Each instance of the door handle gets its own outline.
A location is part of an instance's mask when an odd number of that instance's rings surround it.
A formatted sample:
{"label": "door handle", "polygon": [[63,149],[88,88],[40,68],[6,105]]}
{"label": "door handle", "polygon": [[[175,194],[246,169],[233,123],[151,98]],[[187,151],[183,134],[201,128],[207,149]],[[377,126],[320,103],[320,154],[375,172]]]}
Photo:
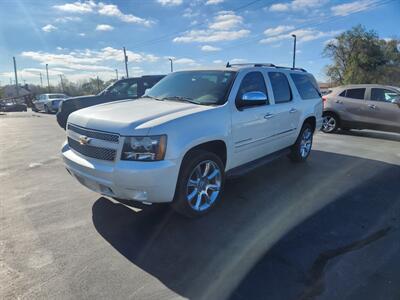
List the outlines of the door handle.
{"label": "door handle", "polygon": [[376,105],[370,104],[367,106],[372,109],[376,109],[377,108]]}
{"label": "door handle", "polygon": [[270,113],[266,113],[268,114],[264,115],[264,118],[266,119],[270,119],[275,116],[273,115],[275,114]]}
{"label": "door handle", "polygon": [[343,101],[339,100],[337,100],[334,102],[341,104],[343,104]]}
{"label": "door handle", "polygon": [[289,111],[289,113],[293,113],[297,112],[297,109],[293,108],[292,107]]}

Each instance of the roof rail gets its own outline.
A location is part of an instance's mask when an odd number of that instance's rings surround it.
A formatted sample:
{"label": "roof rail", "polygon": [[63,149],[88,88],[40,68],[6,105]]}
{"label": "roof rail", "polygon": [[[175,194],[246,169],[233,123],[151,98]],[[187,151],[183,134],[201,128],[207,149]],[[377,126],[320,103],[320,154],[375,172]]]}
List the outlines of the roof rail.
{"label": "roof rail", "polygon": [[303,72],[307,72],[305,69],[301,68],[295,68],[283,66],[277,66],[271,63],[245,63],[231,64],[228,62],[227,61],[226,68],[229,68],[235,66],[244,66],[263,67],[270,67],[277,68],[294,70],[298,70]]}

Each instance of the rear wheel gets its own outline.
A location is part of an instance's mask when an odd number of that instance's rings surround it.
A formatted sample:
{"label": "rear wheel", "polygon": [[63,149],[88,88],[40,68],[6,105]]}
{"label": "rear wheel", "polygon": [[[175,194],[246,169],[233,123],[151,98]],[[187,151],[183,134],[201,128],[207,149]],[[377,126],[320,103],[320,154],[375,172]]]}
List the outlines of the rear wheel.
{"label": "rear wheel", "polygon": [[302,128],[298,137],[295,144],[291,147],[291,152],[289,156],[292,161],[295,162],[301,162],[305,161],[308,157],[311,151],[313,139],[313,132],[314,130],[312,125],[308,123],[305,123]]}
{"label": "rear wheel", "polygon": [[220,158],[214,153],[202,150],[195,150],[187,155],[182,164],[179,176],[174,199],[172,206],[177,212],[189,217],[194,217],[202,215],[206,213],[212,209],[220,199],[224,184],[224,166]]}
{"label": "rear wheel", "polygon": [[322,131],[326,133],[332,133],[336,131],[337,131],[339,123],[338,117],[335,114],[331,113],[326,113],[325,115],[324,113],[323,120]]}

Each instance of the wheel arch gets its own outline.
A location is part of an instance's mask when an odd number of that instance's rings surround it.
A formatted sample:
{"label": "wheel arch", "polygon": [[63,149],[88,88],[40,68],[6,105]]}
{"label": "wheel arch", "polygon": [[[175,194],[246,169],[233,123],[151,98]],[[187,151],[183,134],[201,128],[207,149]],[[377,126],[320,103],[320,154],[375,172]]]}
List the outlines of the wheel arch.
{"label": "wheel arch", "polygon": [[224,165],[224,167],[226,167],[227,159],[227,147],[226,142],[220,139],[215,139],[217,140],[212,140],[205,142],[199,144],[191,147],[191,148],[187,150],[183,157],[183,162],[187,156],[192,152],[196,150],[202,150],[214,153],[215,154],[221,159]]}

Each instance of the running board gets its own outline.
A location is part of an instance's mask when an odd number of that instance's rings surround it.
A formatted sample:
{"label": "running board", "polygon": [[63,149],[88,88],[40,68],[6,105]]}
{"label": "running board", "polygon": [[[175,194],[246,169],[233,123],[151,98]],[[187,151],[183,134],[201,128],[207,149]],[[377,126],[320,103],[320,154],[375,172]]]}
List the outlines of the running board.
{"label": "running board", "polygon": [[267,164],[281,157],[281,156],[288,155],[290,152],[290,147],[288,147],[265,156],[250,162],[238,167],[236,167],[226,172],[226,177],[231,179],[239,177],[257,168]]}

